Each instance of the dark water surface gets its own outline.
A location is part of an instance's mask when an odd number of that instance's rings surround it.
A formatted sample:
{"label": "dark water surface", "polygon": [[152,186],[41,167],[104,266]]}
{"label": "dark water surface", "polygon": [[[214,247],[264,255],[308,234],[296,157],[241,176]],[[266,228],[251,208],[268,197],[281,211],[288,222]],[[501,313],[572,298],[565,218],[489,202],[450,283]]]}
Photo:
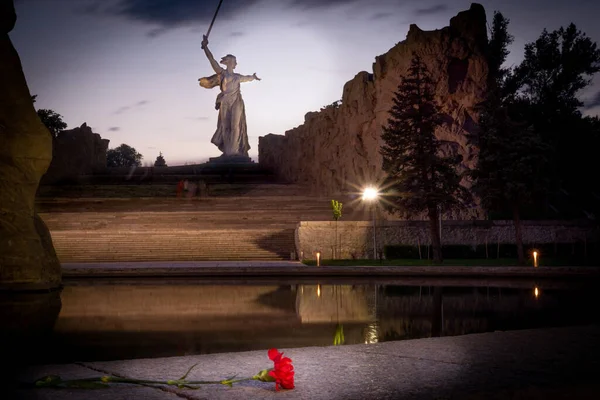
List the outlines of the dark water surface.
{"label": "dark water surface", "polygon": [[30,348],[27,343],[38,344],[32,363],[55,363],[173,356],[307,346],[327,346],[335,343],[352,344],[532,328],[580,325],[600,322],[600,314],[594,308],[597,282],[540,280],[479,280],[407,279],[395,281],[356,280],[248,281],[241,282],[181,279],[105,280],[66,280],[62,292],[18,296],[0,295],[4,333],[12,336],[12,350]]}

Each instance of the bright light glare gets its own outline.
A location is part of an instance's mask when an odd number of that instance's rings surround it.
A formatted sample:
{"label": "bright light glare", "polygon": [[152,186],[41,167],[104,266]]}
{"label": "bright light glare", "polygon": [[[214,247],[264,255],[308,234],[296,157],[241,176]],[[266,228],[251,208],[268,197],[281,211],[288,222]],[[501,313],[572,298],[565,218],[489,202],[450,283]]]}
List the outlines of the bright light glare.
{"label": "bright light glare", "polygon": [[372,201],[378,198],[379,194],[378,190],[376,188],[372,187],[366,187],[363,192],[362,199],[368,201]]}
{"label": "bright light glare", "polygon": [[365,344],[371,344],[378,343],[378,326],[376,322],[372,323],[370,323],[367,327],[365,334]]}

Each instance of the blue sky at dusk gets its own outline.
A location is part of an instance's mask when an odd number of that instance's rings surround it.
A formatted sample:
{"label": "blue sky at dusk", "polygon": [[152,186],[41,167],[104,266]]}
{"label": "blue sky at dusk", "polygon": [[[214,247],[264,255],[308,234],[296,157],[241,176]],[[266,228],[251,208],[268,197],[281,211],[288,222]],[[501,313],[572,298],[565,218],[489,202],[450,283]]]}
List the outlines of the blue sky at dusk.
{"label": "blue sky at dusk", "polygon": [[[219,88],[209,90],[199,87],[197,79],[213,72],[199,45],[219,1],[196,0],[16,0],[17,24],[10,36],[20,55],[31,93],[37,95],[37,108],[50,108],[61,114],[71,129],[85,122],[104,138],[110,139],[110,148],[126,142],[144,155],[143,163],[152,163],[161,150],[169,165],[200,162],[221,153],[210,141],[216,127],[217,113],[213,106]],[[255,72],[263,80],[242,84],[242,94],[245,100],[251,158],[258,159],[258,137],[271,133],[281,134],[303,122],[305,114],[340,99],[343,85],[361,71],[371,71],[375,57],[386,52],[405,37],[411,22],[426,30],[442,28],[458,12],[469,8],[471,1],[379,0],[224,0],[211,34],[209,47],[217,59],[228,53],[235,54],[238,62],[237,73],[250,75]],[[482,0],[490,22],[493,10],[499,10],[511,20],[510,31],[516,38],[508,64],[520,62],[525,43],[535,40],[543,28],[553,30],[572,22],[595,41],[600,41],[599,2],[582,0]],[[600,113],[600,77],[595,85],[580,96],[588,104],[587,115]]]}

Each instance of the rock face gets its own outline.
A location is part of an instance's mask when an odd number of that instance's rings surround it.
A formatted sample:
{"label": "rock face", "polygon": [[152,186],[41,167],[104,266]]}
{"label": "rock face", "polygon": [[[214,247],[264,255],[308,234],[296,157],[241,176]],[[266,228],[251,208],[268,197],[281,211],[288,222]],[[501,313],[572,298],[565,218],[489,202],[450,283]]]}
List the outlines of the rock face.
{"label": "rock face", "polygon": [[271,134],[259,138],[259,161],[261,165],[271,169],[287,181],[308,184],[322,194],[329,194],[356,190],[366,184],[377,182],[383,177],[381,156],[379,150],[382,144],[380,134],[389,117],[388,112],[392,105],[392,99],[402,77],[409,67],[413,52],[419,54],[430,70],[436,85],[436,98],[446,117],[446,122],[435,133],[443,143],[444,151],[463,154],[463,168],[471,167],[473,162],[468,160],[474,150],[468,145],[466,134],[474,129],[476,122],[474,107],[485,95],[488,67],[485,54],[487,43],[485,8],[478,4],[472,4],[469,10],[461,12],[450,20],[450,26],[434,31],[423,31],[415,25],[411,25],[405,41],[399,43],[385,54],[377,57],[373,67],[373,74],[361,72],[344,86],[341,105],[333,104],[319,111],[306,114],[304,124],[286,132],[284,136]]}
{"label": "rock face", "polygon": [[61,278],[60,265],[54,251],[49,233],[44,223],[36,214],[34,208],[35,194],[41,177],[45,172],[51,160],[52,144],[51,136],[36,114],[22,69],[19,57],[8,36],[16,21],[16,16],[12,0],[0,0],[0,286],[17,286],[25,288],[35,288],[59,286]]}
{"label": "rock face", "polygon": [[52,160],[47,172],[42,179],[42,184],[48,184],[64,182],[77,182],[78,178],[82,176],[91,174],[95,171],[106,168],[106,163],[107,151],[109,143],[109,139],[102,139],[100,135],[92,132],[92,129],[84,122],[80,127],[60,132],[57,137],[53,141],[53,155]]}

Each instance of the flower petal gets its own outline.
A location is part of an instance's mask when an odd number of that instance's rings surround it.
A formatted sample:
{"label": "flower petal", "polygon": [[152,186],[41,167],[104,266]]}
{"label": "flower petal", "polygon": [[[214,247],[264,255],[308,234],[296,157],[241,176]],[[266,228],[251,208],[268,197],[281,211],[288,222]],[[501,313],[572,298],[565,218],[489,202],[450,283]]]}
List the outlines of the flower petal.
{"label": "flower petal", "polygon": [[268,350],[268,356],[272,361],[277,362],[280,360],[283,353],[280,353],[277,349],[273,348],[272,348]]}
{"label": "flower petal", "polygon": [[276,369],[278,373],[288,374],[294,371],[293,367],[290,363],[290,365],[286,365],[280,366]]}
{"label": "flower petal", "polygon": [[293,389],[295,388],[293,380],[289,382],[287,381],[282,381],[281,383],[281,387],[285,389]]}

